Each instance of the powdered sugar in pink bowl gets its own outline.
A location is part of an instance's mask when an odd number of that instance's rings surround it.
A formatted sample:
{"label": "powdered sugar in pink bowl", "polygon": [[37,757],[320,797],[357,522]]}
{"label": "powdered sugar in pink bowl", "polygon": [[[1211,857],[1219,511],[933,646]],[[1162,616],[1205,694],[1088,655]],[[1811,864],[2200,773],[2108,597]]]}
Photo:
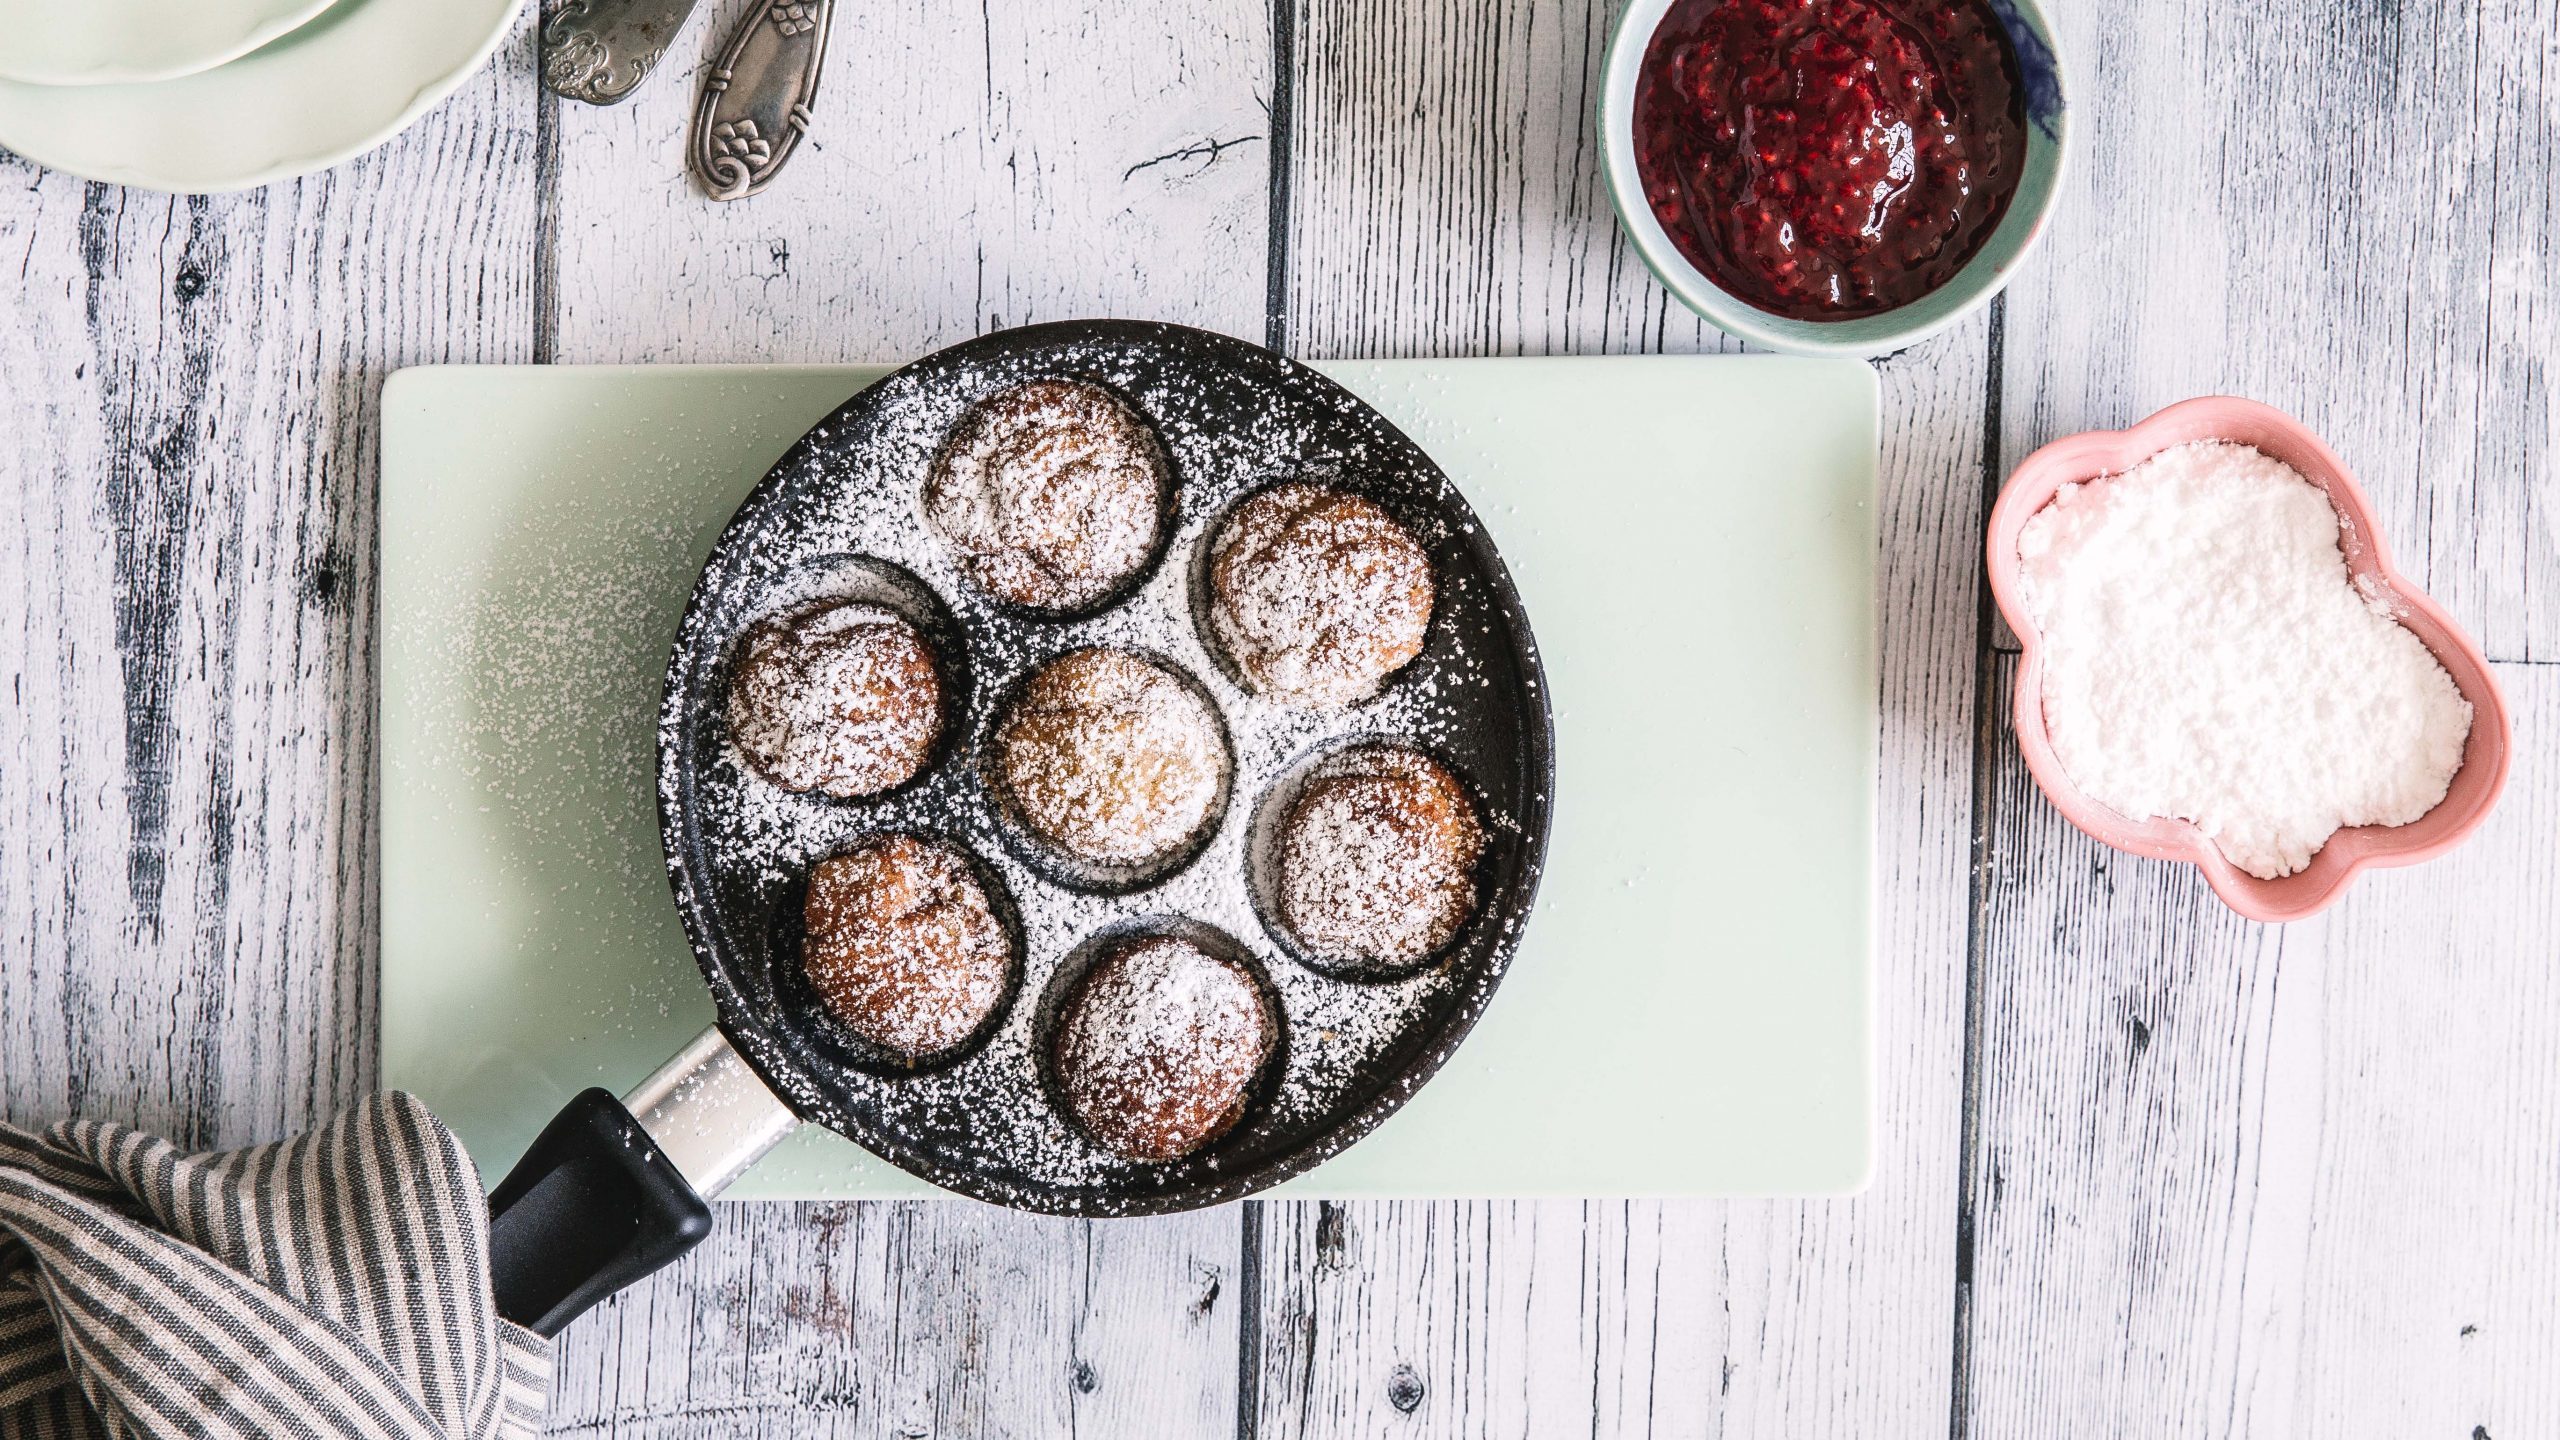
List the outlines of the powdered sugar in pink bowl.
{"label": "powdered sugar in pink bowl", "polygon": [[[2031,454],[2013,473],[1991,516],[1986,559],[1994,597],[2024,645],[2015,694],[2015,724],[2023,756],[2039,787],[2075,827],[2129,854],[2195,863],[2224,902],[2251,919],[2278,923],[2307,917],[2335,902],[2364,867],[2415,864],[2450,850],[2484,821],[2505,784],[2510,764],[2510,725],[2503,698],[2483,655],[2432,600],[2391,565],[2366,497],[2339,458],[2299,422],[2263,404],[2231,397],[2206,397],[2174,404],[2127,430],[2089,432],[2060,439]],[[2472,724],[2459,767],[2443,800],[2408,825],[2362,825],[2336,831],[2300,871],[2275,879],[2261,879],[2236,867],[2198,826],[2176,818],[2130,819],[2082,794],[2060,762],[2047,732],[2039,635],[2024,595],[2019,549],[2022,529],[2067,484],[2121,473],[2172,447],[2211,439],[2248,445],[2289,466],[2326,493],[2341,518],[2339,543],[2351,576],[2366,593],[2386,597],[2392,615],[2426,646],[2473,710]]]}

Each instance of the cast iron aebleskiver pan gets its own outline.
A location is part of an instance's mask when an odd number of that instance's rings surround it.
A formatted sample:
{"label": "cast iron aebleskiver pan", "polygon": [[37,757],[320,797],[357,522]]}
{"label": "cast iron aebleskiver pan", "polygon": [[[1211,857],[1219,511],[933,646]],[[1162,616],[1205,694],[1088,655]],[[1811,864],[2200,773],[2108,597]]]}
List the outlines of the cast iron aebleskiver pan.
{"label": "cast iron aebleskiver pan", "polygon": [[[1255,1193],[1314,1167],[1375,1127],[1439,1070],[1478,1018],[1514,954],[1544,860],[1553,785],[1552,724],[1541,667],[1522,605],[1485,529],[1430,458],[1366,404],[1316,372],[1234,338],[1168,324],[1092,320],[992,333],[913,363],[855,396],[793,446],[739,508],[705,562],[674,645],[662,704],[658,780],[663,837],[676,904],[718,1009],[718,1025],[623,1103],[599,1089],[578,1098],[493,1194],[492,1248],[502,1312],[547,1334],[695,1243],[710,1223],[703,1201],[788,1127],[783,1107],[942,1187],[996,1204],[1062,1215],[1144,1215],[1199,1208]],[[918,500],[931,454],[968,406],[1015,383],[1078,378],[1108,387],[1153,425],[1174,471],[1168,539],[1144,574],[1092,613],[1062,621],[1009,610],[964,581],[924,522]],[[1200,850],[1162,875],[1099,877],[1059,868],[1008,826],[975,754],[1003,699],[1045,659],[1093,642],[1135,645],[1190,676],[1220,707],[1239,765],[1226,807]],[[1401,519],[1430,552],[1438,597],[1424,652],[1372,703],[1326,719],[1252,702],[1205,638],[1200,593],[1207,542],[1233,504],[1270,483],[1316,479],[1364,494]],[[1342,976],[1305,963],[1248,898],[1268,820],[1300,775],[1345,743],[1397,739],[1435,753],[1473,788],[1488,827],[1477,917],[1426,965],[1383,976]],[[1091,1143],[1059,1106],[1046,1060],[1059,999],[1109,936],[1206,921],[1209,941],[1246,963],[1283,1016],[1281,1042],[1243,1123],[1197,1154],[1169,1165],[1127,1162]],[[800,973],[798,911],[811,865],[865,835],[900,830],[933,833],[971,852],[1017,934],[1017,982],[989,1030],[956,1055],[911,1069],[871,1051],[819,1005]],[[757,621],[839,593],[900,609],[936,643],[954,699],[949,738],[926,773],[889,794],[857,802],[784,794],[745,770],[725,740],[728,671],[741,636]],[[739,1109],[705,1075],[771,1089]]]}
{"label": "cast iron aebleskiver pan", "polygon": [[[1102,321],[1040,325],[996,333],[929,356],[859,394],[791,449],[743,504],[707,561],[671,657],[661,735],[661,811],[675,897],[728,1035],[756,1071],[801,1113],[937,1185],[995,1203],[1063,1214],[1150,1214],[1196,1208],[1254,1193],[1311,1168],[1374,1128],[1442,1065],[1476,1020],[1515,949],[1544,855],[1552,781],[1552,721],[1529,623],[1489,535],[1429,457],[1363,402],[1318,373],[1232,337],[1163,324]],[[1425,654],[1396,683],[1424,688],[1462,673],[1483,683],[1441,685],[1447,722],[1424,740],[1472,782],[1495,825],[1479,916],[1436,968],[1450,977],[1439,1000],[1319,1114],[1280,1118],[1266,1105],[1200,1155],[1173,1165],[1113,1165],[1068,1182],[1021,1153],[1020,1115],[990,1113],[1019,1104],[1068,1144],[1080,1140],[1043,1094],[986,1091],[870,1065],[797,982],[798,855],[780,864],[718,831],[722,807],[742,804],[746,778],[723,746],[727,663],[742,632],[804,586],[810,548],[782,538],[863,482],[865,462],[885,467],[895,484],[920,491],[925,459],[966,405],[1017,382],[1067,375],[1103,382],[1154,422],[1174,461],[1178,522],[1158,566],[1189,567],[1210,523],[1237,498],[1272,481],[1318,472],[1377,499],[1425,537],[1441,593]],[[842,840],[885,828],[929,828],[980,850],[1009,849],[969,754],[997,703],[1032,663],[1091,636],[1004,610],[962,584],[931,587],[943,611],[926,628],[962,631],[970,646],[962,738],[928,776],[886,803],[806,801],[843,816]],[[1034,950],[1004,1026],[1044,1048],[1040,1013],[1057,958]],[[1232,935],[1270,974],[1298,963],[1258,929]],[[1223,825],[1249,828],[1258,796],[1238,787]],[[1276,412],[1295,418],[1297,444],[1270,445]],[[1124,901],[1118,924],[1163,911],[1139,896]],[[1286,472],[1263,473],[1276,455],[1293,452]],[[1372,734],[1355,712],[1338,729]],[[1360,996],[1361,981],[1326,981]],[[814,548],[842,554],[832,535]]]}

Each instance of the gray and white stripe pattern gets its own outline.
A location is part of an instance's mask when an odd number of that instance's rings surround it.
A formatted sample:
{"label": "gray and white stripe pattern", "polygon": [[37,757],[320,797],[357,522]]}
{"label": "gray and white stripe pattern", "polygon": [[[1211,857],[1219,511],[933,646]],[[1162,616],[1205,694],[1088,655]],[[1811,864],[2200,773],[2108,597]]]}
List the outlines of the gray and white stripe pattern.
{"label": "gray and white stripe pattern", "polygon": [[192,1156],[135,1129],[89,1122],[64,1123],[38,1136],[0,1124],[0,1440],[86,1440],[90,1437],[348,1437],[352,1440],[505,1440],[538,1432],[547,1404],[552,1362],[548,1342],[496,1316],[489,1282],[486,1202],[473,1166],[456,1138],[413,1097],[395,1093],[370,1102],[316,1132],[277,1144]]}

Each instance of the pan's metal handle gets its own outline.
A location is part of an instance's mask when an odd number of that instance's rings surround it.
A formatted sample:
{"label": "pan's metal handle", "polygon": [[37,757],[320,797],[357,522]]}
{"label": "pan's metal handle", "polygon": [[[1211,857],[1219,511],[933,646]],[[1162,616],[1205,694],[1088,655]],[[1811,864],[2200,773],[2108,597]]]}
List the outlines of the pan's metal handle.
{"label": "pan's metal handle", "polygon": [[754,1073],[718,1026],[709,1027],[645,1081],[623,1097],[623,1103],[691,1185],[704,1199],[715,1197],[799,1126],[797,1115]]}
{"label": "pan's metal handle", "polygon": [[549,1338],[601,1300],[673,1262],[694,1247],[711,1229],[708,1201],[797,1126],[796,1116],[745,1064],[717,1027],[708,1029],[622,1101],[602,1089],[588,1089],[563,1109],[491,1195],[490,1246],[493,1285],[498,1313]]}

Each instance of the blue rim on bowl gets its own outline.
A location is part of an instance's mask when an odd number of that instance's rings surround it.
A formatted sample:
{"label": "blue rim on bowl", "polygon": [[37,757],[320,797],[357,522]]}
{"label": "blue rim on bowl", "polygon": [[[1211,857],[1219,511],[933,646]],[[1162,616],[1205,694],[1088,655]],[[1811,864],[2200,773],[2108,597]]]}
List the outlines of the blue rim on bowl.
{"label": "blue rim on bowl", "polygon": [[1634,154],[1632,115],[1638,77],[1653,34],[1675,0],[1631,0],[1614,33],[1606,58],[1598,108],[1604,173],[1609,196],[1623,230],[1650,271],[1682,303],[1730,335],[1775,350],[1806,354],[1874,356],[1905,348],[1955,323],[2000,292],[2043,234],[2062,185],[2072,132],[2068,89],[2050,21],[2035,0],[1986,0],[2008,35],[2019,62],[2028,118],[2028,147],[2019,186],[1998,226],[1977,255],[1944,286],[1883,314],[1832,322],[1783,318],[1732,296],[1686,261],[1645,200]]}

